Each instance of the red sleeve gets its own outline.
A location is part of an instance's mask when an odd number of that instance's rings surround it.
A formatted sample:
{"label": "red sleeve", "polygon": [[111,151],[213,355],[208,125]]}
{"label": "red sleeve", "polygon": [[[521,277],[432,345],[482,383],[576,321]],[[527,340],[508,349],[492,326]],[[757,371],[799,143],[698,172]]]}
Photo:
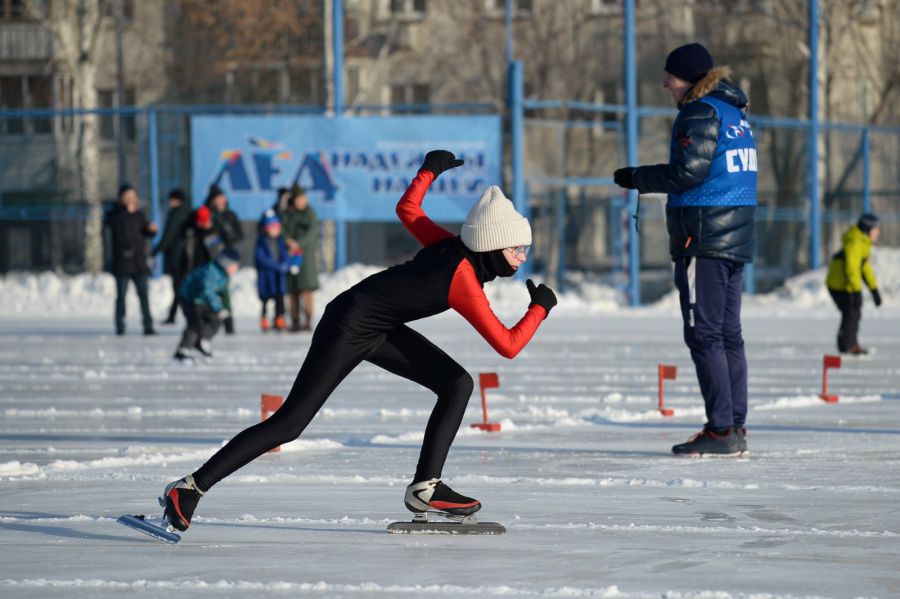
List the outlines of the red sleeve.
{"label": "red sleeve", "polygon": [[397,204],[396,213],[405,227],[422,245],[426,247],[455,236],[454,235],[433,222],[424,212],[421,206],[426,192],[435,177],[432,172],[422,169],[417,174]]}
{"label": "red sleeve", "polygon": [[467,260],[462,260],[457,268],[451,283],[449,297],[449,305],[466,319],[500,355],[510,359],[514,358],[529,342],[547,314],[546,310],[538,305],[532,305],[518,323],[509,330],[493,312],[471,265]]}

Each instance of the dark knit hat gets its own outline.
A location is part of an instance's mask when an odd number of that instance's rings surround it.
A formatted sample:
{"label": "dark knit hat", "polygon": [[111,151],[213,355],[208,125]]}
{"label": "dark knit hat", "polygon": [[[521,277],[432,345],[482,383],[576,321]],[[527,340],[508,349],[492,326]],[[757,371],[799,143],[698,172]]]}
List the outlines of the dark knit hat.
{"label": "dark knit hat", "polygon": [[186,194],[182,189],[178,188],[173,188],[168,195],[168,199],[176,199],[184,203],[186,199]]}
{"label": "dark knit hat", "polygon": [[225,192],[219,187],[215,184],[212,184],[209,189],[205,203],[208,204],[215,198],[221,195],[225,195]]}
{"label": "dark knit hat", "polygon": [[294,183],[290,189],[291,195],[291,199],[305,194],[306,190],[303,187],[296,183]]}
{"label": "dark knit hat", "polygon": [[706,48],[698,43],[691,43],[674,49],[667,57],[664,70],[678,78],[691,83],[695,83],[702,79],[714,66],[712,57]]}
{"label": "dark knit hat", "polygon": [[123,182],[120,186],[118,192],[117,197],[121,198],[127,191],[135,190],[135,187],[129,183]]}
{"label": "dark knit hat", "polygon": [[859,219],[857,223],[858,228],[864,233],[867,234],[874,228],[879,227],[879,220],[876,214],[870,213],[864,213]]}

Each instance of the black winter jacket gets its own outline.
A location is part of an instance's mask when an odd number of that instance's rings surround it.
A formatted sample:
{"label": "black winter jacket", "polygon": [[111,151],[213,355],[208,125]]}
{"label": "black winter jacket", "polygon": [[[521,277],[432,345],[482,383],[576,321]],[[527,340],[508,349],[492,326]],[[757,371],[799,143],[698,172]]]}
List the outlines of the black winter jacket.
{"label": "black winter jacket", "polygon": [[184,201],[181,205],[169,211],[161,238],[151,252],[154,256],[161,252],[164,256],[164,272],[172,277],[184,274],[185,250],[185,228],[192,211],[190,205]]}
{"label": "black winter jacket", "polygon": [[154,234],[148,230],[150,222],[142,210],[130,212],[118,201],[107,216],[106,224],[111,234],[112,260],[112,272],[117,275],[144,274],[149,274],[149,269],[146,262],[147,254],[146,241]]}
{"label": "black winter jacket", "polygon": [[[633,175],[635,185],[640,193],[667,193],[680,192],[702,183],[706,177],[716,150],[720,124],[715,108],[698,100],[708,95],[733,105],[745,112],[748,102],[745,93],[724,77],[728,75],[728,68],[716,68],[689,90],[681,104],[672,131],[672,147],[669,163],[634,168]],[[726,259],[743,263],[752,262],[754,250],[754,224],[755,206],[708,206],[666,207],[666,215],[670,254],[673,260],[686,256],[700,256]]]}

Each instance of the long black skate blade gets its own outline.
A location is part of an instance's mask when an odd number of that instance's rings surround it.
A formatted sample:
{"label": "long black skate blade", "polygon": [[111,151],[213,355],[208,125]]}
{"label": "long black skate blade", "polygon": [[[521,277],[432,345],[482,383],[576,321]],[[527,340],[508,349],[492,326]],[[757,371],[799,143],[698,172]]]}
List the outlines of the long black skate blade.
{"label": "long black skate blade", "polygon": [[117,519],[117,522],[154,538],[170,544],[177,544],[181,539],[180,535],[169,531],[162,527],[146,520],[144,516],[136,515],[123,515]]}
{"label": "long black skate blade", "polygon": [[393,534],[463,534],[486,535],[500,535],[506,532],[505,527],[495,522],[479,522],[472,516],[460,518],[439,514],[439,516],[451,518],[451,521],[430,521],[424,516],[415,517],[412,521],[394,522],[387,526],[387,532]]}

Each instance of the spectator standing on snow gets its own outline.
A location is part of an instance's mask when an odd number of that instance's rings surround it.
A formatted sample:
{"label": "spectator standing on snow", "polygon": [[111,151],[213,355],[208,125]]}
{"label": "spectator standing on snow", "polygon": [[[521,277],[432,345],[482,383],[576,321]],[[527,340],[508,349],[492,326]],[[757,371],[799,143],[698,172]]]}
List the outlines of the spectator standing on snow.
{"label": "spectator standing on snow", "polygon": [[[260,325],[262,332],[268,331],[273,325],[276,330],[282,331],[286,329],[284,297],[287,289],[286,278],[290,263],[290,257],[287,245],[282,234],[282,227],[274,208],[266,212],[261,220],[261,230],[257,237],[255,252],[255,264],[257,272],[257,288],[262,307]],[[270,322],[267,316],[267,305],[270,300],[274,302],[274,321]]]}
{"label": "spectator standing on snow", "polygon": [[193,270],[182,283],[179,289],[179,301],[187,323],[174,357],[175,361],[183,363],[193,363],[198,354],[207,357],[212,357],[211,340],[217,332],[223,320],[231,315],[224,304],[224,295],[227,291],[229,278],[237,272],[240,265],[238,252],[232,248],[227,248],[221,252],[211,261]]}
{"label": "spectator standing on snow", "polygon": [[878,216],[867,212],[861,216],[856,225],[849,228],[842,237],[842,249],[832,257],[827,274],[826,285],[841,314],[841,318],[837,338],[838,352],[855,355],[864,355],[869,352],[859,345],[857,338],[862,309],[862,286],[864,281],[871,293],[876,307],[880,307],[882,301],[873,269],[870,260],[871,247],[878,239],[880,232]]}
{"label": "spectator standing on snow", "polygon": [[675,454],[710,454],[737,455],[746,452],[747,370],[740,314],[744,264],[752,261],[754,250],[754,222],[757,182],[756,146],[746,117],[747,95],[729,80],[729,67],[715,67],[710,53],[701,44],[693,43],[674,49],[666,59],[664,84],[679,109],[671,135],[669,163],[618,169],[613,178],[619,186],[643,193],[668,193],[666,216],[670,253],[675,264],[674,281],[679,293],[686,342],[694,363],[705,404],[706,420],[703,430],[685,443],[672,447]]}
{"label": "spectator standing on snow", "polygon": [[186,201],[185,193],[180,189],[172,189],[168,196],[168,213],[161,238],[153,249],[151,255],[155,256],[162,251],[164,258],[164,272],[171,277],[173,290],[173,298],[167,318],[163,324],[174,324],[178,308],[177,291],[180,284],[186,275],[185,252],[185,240],[184,229],[191,216],[191,207]]}
{"label": "spectator standing on snow", "polygon": [[150,221],[141,209],[137,193],[133,186],[123,182],[119,189],[117,201],[108,216],[106,222],[111,234],[112,258],[112,272],[116,280],[115,329],[117,335],[125,334],[126,296],[129,281],[133,282],[137,291],[142,314],[144,335],[155,335],[148,294],[148,277],[150,273],[147,263],[148,256],[147,242],[157,231],[157,225]]}
{"label": "spectator standing on snow", "polygon": [[[282,223],[287,243],[292,254],[302,253],[302,261],[298,272],[289,274],[287,282],[290,301],[291,327],[292,332],[312,330],[313,292],[318,289],[318,260],[317,253],[319,229],[317,214],[310,204],[305,189],[295,184],[291,190],[291,199],[285,212],[282,216]],[[301,302],[304,316],[303,324],[300,323],[300,308]]]}
{"label": "spectator standing on snow", "polygon": [[[205,204],[211,212],[213,230],[218,234],[224,247],[235,249],[236,244],[244,238],[240,220],[233,211],[229,209],[227,196],[217,185],[211,185]],[[234,323],[233,319],[230,293],[227,289],[223,300],[225,304],[225,309],[229,312],[229,316],[223,322],[225,333],[230,335],[234,333]]]}

